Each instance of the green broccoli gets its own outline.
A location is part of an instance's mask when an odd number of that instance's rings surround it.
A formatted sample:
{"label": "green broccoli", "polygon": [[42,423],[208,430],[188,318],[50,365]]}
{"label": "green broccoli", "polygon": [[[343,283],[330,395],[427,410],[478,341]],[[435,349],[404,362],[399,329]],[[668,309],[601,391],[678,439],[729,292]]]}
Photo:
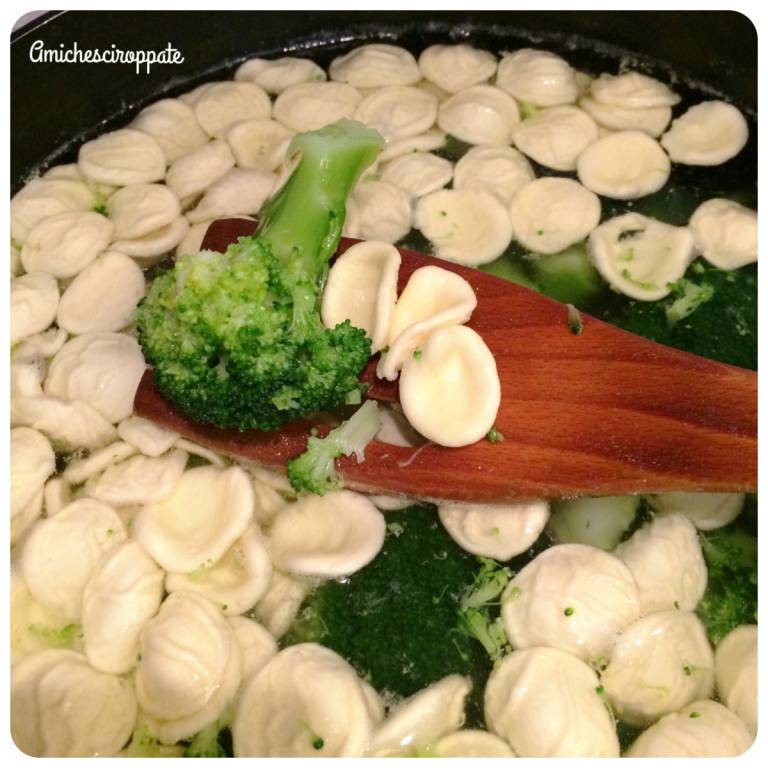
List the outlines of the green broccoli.
{"label": "green broccoli", "polygon": [[123,750],[120,754],[121,757],[150,758],[177,757],[182,756],[183,748],[177,745],[168,746],[160,744],[159,741],[150,735],[146,725],[139,725],[132,735],[131,741]]}
{"label": "green broccoli", "polygon": [[65,648],[70,649],[74,646],[75,641],[83,637],[81,625],[73,623],[60,628],[54,628],[42,625],[34,624],[28,626],[28,631],[44,642],[52,648]]}
{"label": "green broccoli", "polygon": [[364,331],[346,321],[329,330],[323,326],[319,312],[319,297],[344,224],[346,199],[363,171],[373,162],[383,143],[379,134],[353,121],[340,121],[319,130],[295,136],[289,148],[289,157],[301,155],[295,170],[283,187],[263,206],[256,235],[241,238],[223,254],[207,251],[182,257],[172,268],[154,279],[136,314],[138,337],[147,360],[154,368],[155,385],[161,393],[192,420],[225,428],[273,430],[287,422],[345,404],[351,391],[361,388],[357,377],[370,356],[370,342]]}
{"label": "green broccoli", "polygon": [[672,304],[666,306],[665,312],[668,323],[672,326],[690,315],[701,305],[712,299],[714,295],[714,288],[708,283],[698,284],[686,279],[681,279],[669,286],[676,297]]}
{"label": "green broccoli", "polygon": [[188,758],[204,758],[227,757],[227,751],[221,743],[221,732],[229,725],[223,724],[219,721],[215,721],[196,734],[192,739],[184,751],[183,757]]}
{"label": "green broccoli", "polygon": [[365,446],[375,437],[380,425],[380,418],[377,405],[374,401],[366,401],[349,419],[329,432],[326,437],[320,438],[314,435],[310,436],[305,452],[287,462],[288,477],[294,490],[323,495],[327,491],[339,486],[339,481],[335,467],[335,460],[343,455],[355,454],[358,462],[363,462]]}

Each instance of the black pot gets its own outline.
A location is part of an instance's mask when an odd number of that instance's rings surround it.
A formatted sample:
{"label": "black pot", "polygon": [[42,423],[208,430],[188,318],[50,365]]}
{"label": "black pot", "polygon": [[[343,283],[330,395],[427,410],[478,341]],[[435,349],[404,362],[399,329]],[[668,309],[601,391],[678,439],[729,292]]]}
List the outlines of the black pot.
{"label": "black pot", "polygon": [[[754,116],[757,100],[757,34],[751,22],[740,13],[715,11],[555,12],[533,11],[456,12],[382,11],[340,12],[52,12],[11,35],[11,187],[14,192],[33,171],[75,159],[77,147],[83,140],[123,124],[144,105],[164,95],[176,95],[205,80],[228,76],[239,62],[253,55],[274,55],[284,51],[310,56],[325,65],[340,52],[366,41],[391,41],[417,51],[438,41],[467,41],[495,51],[533,45],[564,53],[570,62],[585,69],[615,71],[618,62],[629,57],[635,66],[686,82],[693,90],[724,96]],[[30,49],[37,40],[48,50],[78,46],[82,49],[117,47],[126,50],[161,50],[170,44],[183,55],[183,63],[154,65],[148,73],[137,73],[131,64],[37,63],[30,61]]]}

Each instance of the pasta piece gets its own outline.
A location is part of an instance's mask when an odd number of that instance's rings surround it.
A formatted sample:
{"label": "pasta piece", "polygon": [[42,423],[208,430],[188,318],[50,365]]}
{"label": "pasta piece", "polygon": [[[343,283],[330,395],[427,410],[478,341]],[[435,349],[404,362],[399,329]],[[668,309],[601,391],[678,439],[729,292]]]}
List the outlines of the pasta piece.
{"label": "pasta piece", "polygon": [[552,503],[552,513],[548,523],[548,530],[556,542],[562,544],[577,543],[611,551],[616,547],[636,516],[640,500],[638,496],[588,497],[557,501]]}
{"label": "pasta piece", "polygon": [[496,81],[498,87],[510,94],[516,99],[539,107],[548,107],[574,103],[579,95],[574,70],[560,57],[546,51],[534,49],[522,49],[510,54],[505,54],[499,63]]}
{"label": "pasta piece", "polygon": [[312,82],[288,87],[278,96],[274,104],[273,117],[291,130],[299,132],[316,130],[340,119],[353,117],[358,106],[362,99],[361,93],[350,85],[336,82]]}
{"label": "pasta piece", "polygon": [[70,487],[62,478],[53,478],[46,483],[44,489],[44,506],[46,517],[51,517],[56,514],[68,505],[72,500]]}
{"label": "pasta piece", "polygon": [[109,551],[97,566],[84,588],[81,621],[86,655],[91,665],[99,671],[125,675],[137,665],[139,635],[145,624],[159,609],[163,595],[163,573],[135,540],[129,540]]}
{"label": "pasta piece", "polygon": [[204,92],[192,107],[195,115],[201,127],[209,136],[219,139],[223,138],[230,127],[239,121],[249,119],[268,119],[271,111],[271,102],[264,90],[255,84],[247,82],[227,82],[215,84]]}
{"label": "pasta piece", "polygon": [[171,495],[164,500],[146,505],[139,512],[134,521],[135,536],[149,554],[167,571],[174,573],[189,573],[201,567],[207,567],[219,560],[245,531],[252,518],[253,504],[253,489],[248,477],[242,469],[235,467],[223,470],[212,467],[199,467],[185,472]]}
{"label": "pasta piece", "polygon": [[737,518],[743,508],[746,494],[736,493],[699,493],[669,492],[646,496],[647,500],[657,515],[661,516],[679,514],[686,516],[699,530],[713,530],[727,525]]}
{"label": "pasta piece", "polygon": [[21,255],[22,264],[27,272],[45,272],[59,278],[66,278],[74,276],[95,259],[100,252],[106,248],[112,238],[114,229],[113,224],[105,217],[95,212],[67,212],[43,220],[32,229],[22,248]]}
{"label": "pasta piece", "polygon": [[672,226],[663,222],[634,213],[628,213],[606,221],[592,231],[588,240],[588,252],[593,263],[602,276],[615,290],[642,301],[655,301],[668,295],[671,290],[670,284],[682,278],[695,255],[693,235],[688,228]]}
{"label": "pasta piece", "polygon": [[54,516],[37,522],[25,540],[20,556],[21,573],[32,595],[41,603],[56,611],[71,622],[80,620],[83,590],[102,556],[126,538],[124,526],[115,511],[109,507],[91,499],[81,499],[73,502]]}
{"label": "pasta piece", "polygon": [[541,535],[549,517],[549,506],[545,501],[517,504],[466,504],[442,503],[438,505],[439,518],[451,537],[462,549],[473,554],[504,562],[529,549]]}
{"label": "pasta piece", "polygon": [[528,161],[522,153],[511,147],[481,147],[472,147],[459,161],[454,168],[453,189],[479,189],[494,193],[506,206],[510,203],[513,196],[520,188],[535,178],[534,173]]}
{"label": "pasta piece", "polygon": [[182,215],[167,225],[138,238],[113,241],[111,248],[133,258],[143,265],[150,265],[161,259],[166,254],[176,247],[185,237],[190,227],[189,223]]}
{"label": "pasta piece", "polygon": [[519,189],[511,200],[510,217],[514,237],[520,244],[536,253],[550,254],[559,252],[583,240],[599,224],[601,213],[599,197],[574,180],[555,177],[543,177],[530,182]]}
{"label": "pasta piece", "polygon": [[235,165],[235,159],[228,144],[223,141],[213,141],[198,149],[184,155],[175,161],[168,170],[166,181],[169,188],[176,194],[179,199],[183,199],[203,193],[209,186],[222,177]]}
{"label": "pasta piece", "polygon": [[151,136],[141,131],[128,128],[124,128],[104,134],[82,145],[78,155],[78,169],[85,178],[98,183],[120,186],[155,182],[164,179],[166,167],[165,155],[159,143]]}
{"label": "pasta piece", "polygon": [[514,128],[521,120],[516,102],[505,92],[498,87],[486,85],[477,85],[460,91],[441,104],[438,112],[437,123],[442,130],[467,143],[482,145],[508,145],[512,143]]}
{"label": "pasta piece", "polygon": [[431,152],[444,146],[446,139],[446,135],[443,131],[432,129],[420,135],[405,138],[387,142],[378,157],[379,163],[384,163],[398,157],[415,152]]}
{"label": "pasta piece", "polygon": [[689,223],[693,236],[696,249],[707,261],[719,269],[732,270],[757,261],[758,255],[757,243],[758,233],[757,212],[733,201],[715,197],[703,203],[694,211]]}
{"label": "pasta piece", "polygon": [[413,197],[420,197],[443,188],[450,182],[453,175],[453,166],[449,161],[430,153],[414,152],[394,159],[382,167],[381,172],[382,181],[393,184],[402,189]]}
{"label": "pasta piece", "polygon": [[689,108],[684,114],[673,121],[669,130],[661,137],[661,144],[674,162],[689,165],[712,166],[721,164],[735,157],[746,145],[749,135],[749,129],[745,118],[737,108],[723,101],[706,101]]}
{"label": "pasta piece", "polygon": [[44,490],[40,488],[24,507],[19,510],[17,514],[11,517],[10,526],[10,538],[12,547],[20,539],[23,533],[33,525],[41,516],[43,512]]}
{"label": "pasta piece", "polygon": [[579,106],[594,119],[597,124],[612,131],[637,130],[645,133],[654,138],[658,138],[666,129],[670,122],[672,115],[671,107],[665,106],[642,108],[630,108],[602,103],[593,98],[586,96],[579,101]]}
{"label": "pasta piece", "polygon": [[351,199],[357,210],[359,233],[362,239],[394,243],[406,236],[411,228],[412,215],[411,202],[408,193],[392,184],[382,181],[373,181],[363,180],[353,191]]}
{"label": "pasta piece", "polygon": [[71,485],[79,485],[102,472],[109,466],[133,455],[136,451],[134,447],[127,443],[119,441],[93,452],[88,456],[83,458],[76,458],[70,461],[62,474],[63,480]]}
{"label": "pasta piece", "polygon": [[718,645],[715,655],[715,674],[718,697],[730,710],[744,721],[752,737],[757,735],[757,625],[742,625],[731,631]]}
{"label": "pasta piece", "polygon": [[313,583],[308,580],[297,578],[281,572],[277,570],[273,570],[270,584],[266,593],[253,611],[256,618],[275,638],[280,638],[286,633],[292,624],[305,597],[312,591]]}
{"label": "pasta piece", "polygon": [[297,575],[330,578],[350,575],[371,562],[383,546],[386,528],[383,516],[365,496],[343,490],[326,493],[323,497],[307,496],[281,510],[277,515],[270,531],[270,550],[275,567]]}
{"label": "pasta piece", "polygon": [[615,199],[630,200],[646,196],[661,189],[666,183],[670,174],[670,160],[657,142],[645,133],[633,130],[615,132],[601,138],[589,145],[578,158],[577,169],[579,179],[583,185],[595,193]]}
{"label": "pasta piece", "polygon": [[205,461],[214,466],[222,468],[225,466],[225,462],[218,454],[211,450],[198,445],[184,438],[179,438],[176,442],[176,447],[186,450],[190,454],[201,458]]}
{"label": "pasta piece", "polygon": [[610,661],[601,674],[601,682],[613,711],[620,720],[639,726],[644,726],[699,699],[708,698],[712,695],[714,676],[714,657],[703,626],[695,614],[686,611],[674,610],[651,613],[628,626],[617,639],[610,653]]}
{"label": "pasta piece", "polygon": [[12,345],[48,328],[55,318],[59,303],[59,291],[56,279],[49,274],[42,272],[30,272],[12,280],[10,292],[11,309],[10,324],[10,339]]}
{"label": "pasta piece", "polygon": [[696,530],[693,524],[683,515],[671,515],[658,518],[634,533],[631,537],[616,548],[615,553],[627,566],[633,575],[638,587],[641,614],[676,609],[687,611],[695,610],[704,593],[707,583],[707,570]]}
{"label": "pasta piece", "polygon": [[148,729],[162,744],[172,744],[188,738],[217,720],[233,700],[242,679],[242,656],[238,642],[230,625],[214,604],[202,596],[188,592],[174,592],[166,598],[157,614],[145,624],[139,639],[139,654],[141,658],[136,671],[136,693],[140,708],[148,717]]}
{"label": "pasta piece", "polygon": [[625,753],[625,757],[734,757],[743,754],[751,745],[752,739],[743,721],[719,703],[709,700],[702,700],[691,703],[679,712],[667,715],[642,733]]}
{"label": "pasta piece", "polygon": [[233,152],[239,167],[254,169],[268,173],[276,170],[286,158],[286,153],[291,139],[294,134],[280,123],[274,120],[252,120],[239,121],[229,128],[226,134],[226,138]]}
{"label": "pasta piece", "polygon": [[473,289],[465,279],[448,270],[433,266],[418,268],[413,272],[396,304],[389,329],[389,349],[381,358],[377,370],[377,377],[394,380],[407,359],[419,345],[426,341],[434,330],[445,326],[460,325],[469,319],[477,304],[477,300]]}
{"label": "pasta piece", "polygon": [[144,108],[131,123],[131,128],[147,133],[155,139],[161,148],[169,165],[182,156],[206,144],[209,138],[199,124],[194,111],[189,105],[178,99],[161,99]]}
{"label": "pasta piece", "polygon": [[627,71],[618,75],[602,74],[591,83],[591,94],[595,101],[607,105],[627,109],[643,109],[665,107],[671,107],[680,102],[680,97],[662,82],[636,71]]}
{"label": "pasta piece", "polygon": [[443,737],[436,742],[433,749],[434,755],[441,758],[482,757],[511,758],[516,756],[507,744],[502,739],[487,731],[470,729],[462,729]]}
{"label": "pasta piece", "polygon": [[436,97],[420,89],[409,86],[390,86],[375,91],[364,99],[357,108],[355,119],[376,130],[388,141],[400,139],[421,134],[430,129],[434,124],[437,116],[438,102]]}
{"label": "pasta piece", "polygon": [[418,81],[422,75],[412,54],[402,47],[385,44],[370,44],[358,47],[332,61],[329,68],[329,75],[332,80],[347,83],[355,87],[366,88],[378,88],[387,86],[410,85]]}
{"label": "pasta piece", "polygon": [[455,447],[471,444],[484,437],[494,425],[500,402],[500,385],[494,357],[478,334],[465,326],[455,325],[437,329],[430,334],[418,356],[412,355],[404,363],[400,380],[400,397],[403,410],[410,424],[427,439],[444,446]]}
{"label": "pasta piece", "polygon": [[536,647],[512,652],[492,671],[486,687],[484,710],[486,723],[492,732],[502,737],[519,757],[619,757],[619,745],[613,720],[599,692],[599,680],[596,674],[586,663],[563,651],[551,648]]}
{"label": "pasta piece", "polygon": [[478,49],[466,44],[455,45],[434,45],[425,49],[419,57],[418,63],[423,77],[436,84],[448,93],[455,93],[466,88],[486,82],[495,74],[497,66],[496,58],[490,52]]}
{"label": "pasta piece", "polygon": [[145,279],[142,271],[130,257],[111,250],[99,257],[85,268],[68,286],[61,298],[56,317],[58,326],[73,334],[83,334],[101,332],[113,332],[121,330],[132,322],[134,310],[145,291]]}
{"label": "pasta piece", "polygon": [[178,433],[139,416],[130,416],[118,425],[117,431],[121,439],[129,443],[146,456],[157,458],[173,447],[179,437]]}
{"label": "pasta piece", "polygon": [[524,567],[509,583],[502,597],[502,615],[509,643],[515,648],[527,648],[540,645],[561,649],[585,661],[593,661],[607,652],[616,634],[640,616],[640,595],[631,571],[620,559],[599,549],[579,544],[560,544],[545,550]]}
{"label": "pasta piece", "polygon": [[522,152],[543,166],[561,171],[572,171],[576,169],[578,156],[591,144],[598,139],[598,127],[594,120],[584,111],[575,106],[561,106],[542,111],[516,126],[513,137],[515,145]]}
{"label": "pasta piece", "polygon": [[144,236],[170,224],[179,217],[181,212],[178,198],[169,187],[159,184],[138,184],[124,187],[109,198],[108,204],[109,214],[114,226],[114,239],[134,239]]}
{"label": "pasta piece", "polygon": [[465,700],[471,688],[471,682],[466,678],[453,673],[428,686],[391,709],[386,719],[375,731],[371,740],[370,753],[377,757],[392,757],[407,756],[413,751],[430,745],[463,725],[465,718],[464,710]]}
{"label": "pasta piece", "polygon": [[[404,447],[416,447],[423,444],[423,440],[410,425],[400,410],[393,407],[383,407],[379,403],[380,426],[375,438],[377,441]],[[405,501],[404,507],[408,505],[408,499],[402,499],[398,501]],[[375,496],[374,499],[380,499],[386,497]]]}
{"label": "pasta piece", "polygon": [[28,337],[12,349],[12,360],[29,360],[53,357],[61,348],[68,338],[68,334],[65,330],[51,326],[47,331]]}
{"label": "pasta piece", "polygon": [[34,179],[27,184],[12,198],[10,207],[11,221],[11,234],[13,239],[19,246],[23,245],[32,229],[43,220],[63,213],[89,211],[96,205],[96,195],[87,185],[79,181]]}
{"label": "pasta piece", "polygon": [[433,244],[436,255],[440,258],[472,266],[488,263],[499,257],[509,245],[512,238],[512,228],[508,213],[500,201],[490,192],[474,189],[453,189],[434,192],[419,199],[416,204],[414,215],[414,225]]}
{"label": "pasta piece", "polygon": [[234,632],[240,646],[243,660],[243,681],[246,682],[268,662],[278,651],[278,646],[273,636],[257,622],[244,616],[231,616],[228,621]]}
{"label": "pasta piece", "polygon": [[170,573],[165,578],[165,590],[171,593],[181,590],[198,593],[217,604],[225,616],[235,616],[251,609],[261,599],[268,589],[272,571],[270,559],[265,542],[257,525],[251,524],[218,562],[188,574]]}
{"label": "pasta piece", "polygon": [[369,241],[353,245],[336,259],[329,273],[323,293],[321,307],[321,318],[326,328],[332,328],[348,319],[353,326],[363,329],[371,340],[371,352],[376,353],[388,343],[390,327],[397,297],[397,278],[401,260],[399,252],[388,243]]}
{"label": "pasta piece", "polygon": [[214,81],[212,82],[206,82],[180,95],[179,99],[186,104],[192,107],[210,88],[211,88],[218,83]]}
{"label": "pasta piece", "polygon": [[269,93],[278,95],[291,86],[306,83],[326,81],[326,73],[321,67],[310,59],[290,57],[282,57],[274,59],[253,58],[243,62],[235,72],[235,80],[255,83]]}
{"label": "pasta piece", "polygon": [[244,686],[232,730],[235,757],[325,757],[362,756],[368,748],[373,722],[365,691],[353,668],[341,657],[329,649],[309,642],[283,649],[269,660]]}
{"label": "pasta piece", "polygon": [[43,487],[46,481],[55,471],[55,455],[47,438],[36,430],[24,426],[11,430],[10,441],[11,474],[10,499],[10,512],[12,520],[25,509]]}
{"label": "pasta piece", "polygon": [[275,175],[252,169],[236,168],[231,170],[208,187],[197,207],[186,214],[191,223],[226,217],[257,213],[275,188]]}
{"label": "pasta piece", "polygon": [[75,337],[65,344],[52,360],[44,388],[46,394],[68,400],[83,400],[91,405],[113,423],[117,423],[131,414],[135,394],[146,367],[139,345],[134,337],[121,333],[91,333]]}
{"label": "pasta piece", "polygon": [[66,650],[49,650],[29,657],[14,667],[11,685],[11,731],[16,746],[27,754],[36,757],[108,757],[116,755],[128,740],[134,727],[137,714],[137,704],[133,686],[127,679],[99,672],[91,668],[82,655]]}

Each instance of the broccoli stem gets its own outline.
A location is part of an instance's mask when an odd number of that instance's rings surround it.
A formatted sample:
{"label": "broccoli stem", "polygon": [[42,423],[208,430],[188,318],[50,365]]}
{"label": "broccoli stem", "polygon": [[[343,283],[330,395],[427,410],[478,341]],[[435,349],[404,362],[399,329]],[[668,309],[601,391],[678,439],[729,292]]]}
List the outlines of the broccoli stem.
{"label": "broccoli stem", "polygon": [[260,213],[261,221],[257,235],[270,243],[273,252],[279,259],[289,262],[298,259],[310,275],[314,269],[315,276],[321,279],[341,236],[348,196],[363,172],[374,162],[383,145],[381,135],[355,121],[342,120],[319,130],[296,135],[288,148],[288,157],[292,158],[301,152],[301,159],[287,182],[263,207]]}

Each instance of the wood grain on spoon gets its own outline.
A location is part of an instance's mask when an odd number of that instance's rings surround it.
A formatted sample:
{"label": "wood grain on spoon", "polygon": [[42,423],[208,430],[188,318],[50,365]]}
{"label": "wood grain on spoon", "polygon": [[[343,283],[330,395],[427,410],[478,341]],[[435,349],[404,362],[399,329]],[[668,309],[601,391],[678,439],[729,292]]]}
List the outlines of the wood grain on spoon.
{"label": "wood grain on spoon", "polygon": [[[398,447],[375,441],[366,448],[366,461],[359,465],[353,457],[340,460],[337,465],[346,485],[361,490],[418,497],[486,502],[579,495],[612,495],[669,491],[742,491],[756,488],[757,374],[658,345],[582,313],[583,331],[576,337],[569,328],[565,306],[540,294],[487,274],[401,249],[400,292],[414,269],[431,264],[456,272],[469,282],[477,294],[478,305],[468,325],[480,333],[496,359],[502,390],[501,405],[496,424],[506,440],[493,444],[485,440],[463,448],[451,449],[429,444],[419,449]],[[137,394],[135,411],[213,449],[249,458],[263,465],[284,471],[285,460],[304,451],[310,422],[293,423],[274,433],[228,431],[194,423],[179,414],[155,391],[148,371]],[[252,234],[256,224],[251,221],[232,219],[212,223],[202,247],[221,252],[239,236]],[[397,400],[397,384],[376,379],[373,359],[362,376],[371,386],[367,396],[388,402]],[[344,238],[339,253],[357,241]]]}

